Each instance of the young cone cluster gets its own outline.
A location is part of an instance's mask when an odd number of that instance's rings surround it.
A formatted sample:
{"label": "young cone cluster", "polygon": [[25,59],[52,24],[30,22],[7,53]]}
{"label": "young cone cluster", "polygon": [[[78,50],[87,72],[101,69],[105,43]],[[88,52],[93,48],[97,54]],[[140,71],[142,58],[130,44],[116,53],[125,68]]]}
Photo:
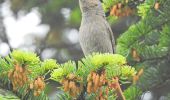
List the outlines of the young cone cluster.
{"label": "young cone cluster", "polygon": [[155,10],[158,10],[160,7],[160,5],[157,1],[154,6]]}
{"label": "young cone cluster", "polygon": [[128,16],[134,13],[134,10],[127,6],[126,7],[121,3],[119,3],[115,5],[111,8],[110,13],[110,15],[113,16],[121,17]]}
{"label": "young cone cluster", "polygon": [[28,82],[28,79],[27,74],[30,73],[28,70],[27,71],[25,67],[27,66],[20,66],[19,64],[15,64],[14,67],[14,69],[9,71],[8,74],[8,76],[12,83],[13,89],[15,91],[20,87],[21,87]]}
{"label": "young cone cluster", "polygon": [[77,82],[82,80],[82,79],[77,77],[73,74],[69,74],[67,78],[66,76],[66,78],[62,80],[61,84],[62,84],[64,88],[64,92],[67,92],[68,91],[71,96],[74,97],[75,97],[81,92],[83,88],[83,84],[82,84],[79,82]]}
{"label": "young cone cluster", "polygon": [[43,90],[44,90],[45,86],[44,78],[43,77],[39,77],[35,80],[34,81],[34,82],[30,84],[30,89],[33,89],[34,91],[34,96],[39,96]]}
{"label": "young cone cluster", "polygon": [[95,73],[97,72],[92,72],[88,75],[87,82],[87,93],[89,93],[89,94],[93,92],[96,92],[101,86],[105,85],[107,81],[106,78],[106,77],[104,70],[101,74]]}
{"label": "young cone cluster", "polygon": [[135,61],[139,62],[140,60],[141,62],[141,59],[139,55],[140,54],[138,54],[136,49],[132,48],[131,53],[134,60]]}

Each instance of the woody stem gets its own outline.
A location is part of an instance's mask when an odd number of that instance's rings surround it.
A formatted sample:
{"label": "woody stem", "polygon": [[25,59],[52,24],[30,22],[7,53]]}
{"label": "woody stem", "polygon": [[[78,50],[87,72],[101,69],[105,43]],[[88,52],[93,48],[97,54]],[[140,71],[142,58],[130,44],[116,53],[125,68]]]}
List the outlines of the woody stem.
{"label": "woody stem", "polygon": [[125,96],[124,96],[121,88],[119,82],[117,82],[117,87],[116,91],[118,98],[118,100],[126,100]]}

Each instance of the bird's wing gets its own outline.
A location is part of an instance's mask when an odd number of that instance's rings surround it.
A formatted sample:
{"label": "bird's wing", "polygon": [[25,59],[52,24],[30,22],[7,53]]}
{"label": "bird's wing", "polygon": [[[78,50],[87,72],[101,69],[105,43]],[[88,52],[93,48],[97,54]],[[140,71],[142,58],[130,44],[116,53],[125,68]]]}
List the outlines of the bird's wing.
{"label": "bird's wing", "polygon": [[117,52],[116,51],[115,45],[115,41],[113,33],[111,28],[108,22],[106,21],[105,23],[109,33],[111,42],[112,42],[113,53]]}

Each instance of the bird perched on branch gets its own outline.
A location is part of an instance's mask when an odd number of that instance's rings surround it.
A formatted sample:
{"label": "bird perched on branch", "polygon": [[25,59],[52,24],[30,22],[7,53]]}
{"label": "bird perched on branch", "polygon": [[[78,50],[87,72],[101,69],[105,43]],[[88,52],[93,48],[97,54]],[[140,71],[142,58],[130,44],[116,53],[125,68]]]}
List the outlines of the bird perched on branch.
{"label": "bird perched on branch", "polygon": [[90,54],[94,52],[107,53],[114,53],[115,51],[114,46],[115,48],[115,43],[112,31],[110,26],[106,20],[105,14],[103,10],[102,5],[100,1],[101,0],[79,0],[80,10],[81,8],[82,18],[81,25],[79,31],[79,41],[82,49],[85,55],[86,55]]}

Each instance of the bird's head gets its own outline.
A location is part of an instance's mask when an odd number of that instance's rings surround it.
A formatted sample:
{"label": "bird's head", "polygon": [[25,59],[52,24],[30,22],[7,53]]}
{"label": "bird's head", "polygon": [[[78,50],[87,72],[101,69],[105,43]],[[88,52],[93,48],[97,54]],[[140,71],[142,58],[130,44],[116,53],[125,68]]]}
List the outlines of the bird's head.
{"label": "bird's head", "polygon": [[79,0],[79,4],[80,6],[81,12],[84,12],[92,10],[98,10],[102,9],[101,0]]}

